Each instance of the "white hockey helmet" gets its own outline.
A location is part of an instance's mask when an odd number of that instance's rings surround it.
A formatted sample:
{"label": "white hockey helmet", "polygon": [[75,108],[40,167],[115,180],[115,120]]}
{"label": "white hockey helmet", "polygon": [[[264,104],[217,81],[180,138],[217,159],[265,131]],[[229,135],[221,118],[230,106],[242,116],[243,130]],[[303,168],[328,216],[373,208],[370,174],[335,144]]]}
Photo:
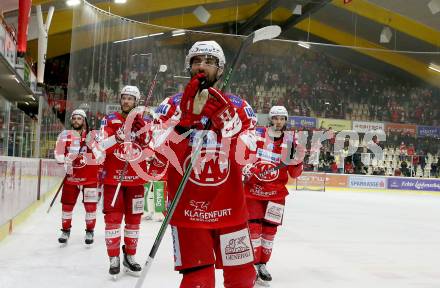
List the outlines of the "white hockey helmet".
{"label": "white hockey helmet", "polygon": [[120,96],[125,95],[123,94],[134,96],[136,100],[136,102],[139,102],[140,98],[140,92],[138,88],[139,87],[127,85],[123,87],[120,93]]}
{"label": "white hockey helmet", "polygon": [[199,42],[195,42],[189,51],[185,59],[185,68],[189,71],[191,67],[191,60],[194,56],[203,55],[209,55],[214,57],[218,59],[218,62],[219,68],[223,70],[224,68],[225,63],[226,63],[224,54],[222,49],[220,45],[215,41],[197,41]]}
{"label": "white hockey helmet", "polygon": [[272,119],[273,116],[285,116],[287,121],[288,117],[288,113],[287,109],[283,106],[274,106],[270,109],[269,116],[269,120]]}
{"label": "white hockey helmet", "polygon": [[87,117],[85,111],[82,109],[75,109],[71,114],[71,118],[73,118],[73,116],[77,115],[82,116],[85,120]]}

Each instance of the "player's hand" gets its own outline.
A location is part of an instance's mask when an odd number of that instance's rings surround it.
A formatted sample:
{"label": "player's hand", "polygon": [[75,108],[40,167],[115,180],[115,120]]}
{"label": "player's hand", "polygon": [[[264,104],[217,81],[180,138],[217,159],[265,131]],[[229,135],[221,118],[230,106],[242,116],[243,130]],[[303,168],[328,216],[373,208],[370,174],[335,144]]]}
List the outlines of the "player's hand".
{"label": "player's hand", "polygon": [[206,81],[206,77],[204,73],[199,73],[192,77],[192,78],[185,88],[180,104],[180,107],[182,114],[179,125],[185,127],[189,127],[192,123],[193,113],[194,99],[200,88]]}
{"label": "player's hand", "polygon": [[138,114],[134,118],[132,126],[132,131],[135,132],[139,131],[146,126],[144,119],[143,119],[142,115]]}
{"label": "player's hand", "polygon": [[206,103],[201,113],[203,116],[208,117],[211,121],[214,128],[221,130],[228,121],[232,120],[235,114],[235,110],[232,104],[227,96],[223,92],[218,89],[213,87],[209,87],[208,91],[211,96]]}

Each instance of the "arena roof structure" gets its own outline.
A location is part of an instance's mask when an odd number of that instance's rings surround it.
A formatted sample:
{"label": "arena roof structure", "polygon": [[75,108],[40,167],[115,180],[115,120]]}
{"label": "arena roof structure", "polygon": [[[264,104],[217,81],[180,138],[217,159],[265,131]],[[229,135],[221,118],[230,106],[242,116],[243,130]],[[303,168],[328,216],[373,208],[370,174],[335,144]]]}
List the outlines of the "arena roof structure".
{"label": "arena roof structure", "polygon": [[[129,0],[124,4],[116,4],[106,0],[90,0],[89,2],[104,10],[120,16],[142,22],[170,27],[236,34],[246,34],[255,29],[271,23],[281,25],[283,32],[280,38],[358,47],[352,49],[354,55],[335,55],[339,57],[350,57],[350,61],[363,61],[362,65],[368,65],[368,62],[379,63],[385,70],[392,69],[394,73],[408,74],[440,87],[440,73],[428,69],[429,65],[434,64],[440,65],[440,15],[434,7],[440,8],[440,0],[419,0],[415,1],[399,0],[306,0],[299,1],[287,0],[232,0],[228,1],[214,0],[171,0],[163,1]],[[51,58],[69,53],[72,28],[72,8],[67,6],[63,0],[33,0],[32,5],[42,5],[43,11],[48,11],[50,6],[55,6],[55,12],[49,32],[48,52],[46,57]],[[4,8],[6,20],[11,19],[12,23],[17,16],[17,1],[5,0]],[[36,27],[36,20],[31,21],[29,48],[31,56],[36,59],[37,41],[32,32]],[[211,15],[206,23],[199,21],[193,12],[201,4]],[[387,53],[390,51],[407,51],[404,53]],[[381,34],[383,39],[387,43],[380,43]]]}

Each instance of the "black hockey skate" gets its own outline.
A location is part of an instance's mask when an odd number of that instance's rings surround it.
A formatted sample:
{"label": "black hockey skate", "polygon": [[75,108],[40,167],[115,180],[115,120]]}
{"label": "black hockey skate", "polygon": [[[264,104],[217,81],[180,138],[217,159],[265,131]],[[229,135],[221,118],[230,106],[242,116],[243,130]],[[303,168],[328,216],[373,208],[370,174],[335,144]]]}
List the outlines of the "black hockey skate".
{"label": "black hockey skate", "polygon": [[113,256],[115,257],[110,257],[110,263],[109,274],[112,276],[113,280],[117,280],[118,276],[120,272],[120,257],[118,256]]}
{"label": "black hockey skate", "polygon": [[88,246],[89,246],[94,243],[94,231],[92,230],[86,230],[85,240],[85,244]]}
{"label": "black hockey skate", "polygon": [[257,277],[256,284],[257,284],[264,287],[269,287],[270,285],[269,283],[272,279],[272,277],[268,271],[267,272],[266,265],[263,263],[259,263],[261,264],[256,264],[255,267],[257,273]]}
{"label": "black hockey skate", "polygon": [[59,236],[58,241],[61,245],[61,247],[63,247],[67,245],[68,240],[70,236],[70,230],[67,230],[61,229],[62,233],[60,237]]}
{"label": "black hockey skate", "polygon": [[126,254],[125,247],[125,245],[122,246],[123,256],[124,254],[123,261],[124,271],[127,273],[132,275],[133,276],[139,277],[142,269],[140,265],[140,264],[137,263],[134,258],[134,255],[130,255]]}

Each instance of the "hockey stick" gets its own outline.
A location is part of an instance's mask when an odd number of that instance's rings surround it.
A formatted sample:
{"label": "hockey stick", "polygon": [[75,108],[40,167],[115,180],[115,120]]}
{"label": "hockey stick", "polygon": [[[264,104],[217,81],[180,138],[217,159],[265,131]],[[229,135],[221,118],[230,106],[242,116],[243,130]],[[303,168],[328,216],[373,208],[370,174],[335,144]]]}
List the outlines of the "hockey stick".
{"label": "hockey stick", "polygon": [[[126,158],[123,169],[121,172],[119,180],[117,186],[116,190],[111,203],[111,207],[114,207],[117,198],[119,193],[120,188],[122,184],[123,178],[124,178],[127,171],[129,162]],[[156,80],[159,72],[160,73],[164,72],[168,69],[166,65],[160,65],[158,70],[156,73],[152,82],[144,104],[146,105],[149,99],[151,98],[152,94],[157,82]]]}
{"label": "hockey stick", "polygon": [[67,174],[66,174],[63,179],[60,185],[57,190],[57,191],[52,200],[49,207],[48,206],[47,213],[49,213],[58,195],[61,190],[61,189],[64,185],[64,181],[66,180],[67,176]]}
{"label": "hockey stick", "polygon": [[[183,191],[189,178],[194,163],[199,156],[203,145],[203,140],[206,136],[209,130],[203,130],[203,131],[196,149],[192,155],[191,160],[186,168],[173,200],[170,205],[165,218],[163,221],[154,243],[151,249],[140,276],[136,284],[135,288],[141,288],[154,259],[170,221],[174,213]],[[220,90],[225,89],[228,85],[232,75],[238,63],[238,61],[247,47],[259,41],[264,40],[272,39],[278,36],[281,32],[281,28],[275,24],[271,26],[267,26],[255,31],[244,39],[230,67],[227,72],[224,80],[221,86]],[[205,126],[209,126],[209,122],[208,124]]]}

